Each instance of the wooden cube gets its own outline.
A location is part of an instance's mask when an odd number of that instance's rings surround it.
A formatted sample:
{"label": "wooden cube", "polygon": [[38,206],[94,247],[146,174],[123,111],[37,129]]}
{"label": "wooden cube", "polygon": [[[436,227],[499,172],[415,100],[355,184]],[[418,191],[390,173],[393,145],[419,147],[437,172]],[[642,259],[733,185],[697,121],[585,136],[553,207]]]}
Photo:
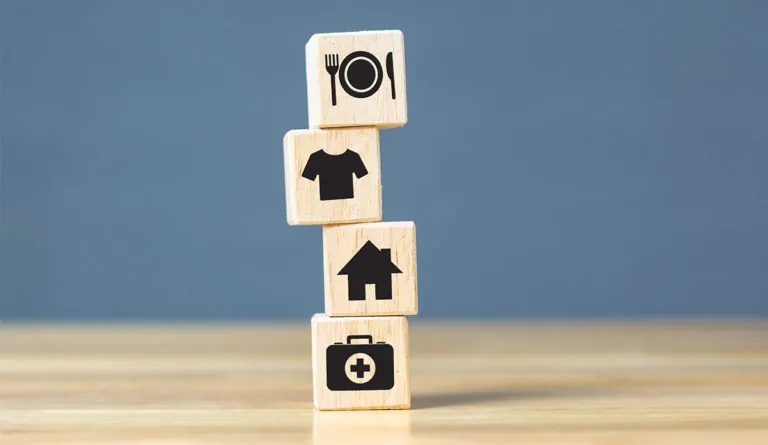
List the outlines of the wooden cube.
{"label": "wooden cube", "polygon": [[324,130],[291,130],[284,136],[284,159],[286,188],[287,218],[289,225],[299,225],[380,221],[382,217],[381,177],[378,129],[368,127]]}
{"label": "wooden cube", "polygon": [[312,358],[315,407],[321,410],[400,409],[410,408],[410,391],[408,325],[406,317],[329,317],[324,314],[316,314],[311,320],[312,342]]}
{"label": "wooden cube", "polygon": [[412,315],[418,313],[416,243],[415,223],[411,222],[385,222],[377,223],[323,226],[324,283],[325,287],[325,313],[331,316],[399,315]]}
{"label": "wooden cube", "polygon": [[310,128],[323,128],[353,126],[395,127],[405,125],[407,117],[405,62],[403,33],[398,30],[314,34],[306,45],[306,60],[309,122]]}

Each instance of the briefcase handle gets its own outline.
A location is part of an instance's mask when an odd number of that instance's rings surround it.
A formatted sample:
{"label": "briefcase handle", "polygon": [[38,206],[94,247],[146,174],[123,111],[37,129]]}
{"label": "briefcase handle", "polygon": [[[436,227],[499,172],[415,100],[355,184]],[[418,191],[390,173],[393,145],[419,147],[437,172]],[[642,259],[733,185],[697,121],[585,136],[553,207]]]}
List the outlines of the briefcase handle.
{"label": "briefcase handle", "polygon": [[353,340],[368,340],[368,344],[373,344],[373,339],[371,335],[351,335],[347,336],[347,344],[352,344]]}

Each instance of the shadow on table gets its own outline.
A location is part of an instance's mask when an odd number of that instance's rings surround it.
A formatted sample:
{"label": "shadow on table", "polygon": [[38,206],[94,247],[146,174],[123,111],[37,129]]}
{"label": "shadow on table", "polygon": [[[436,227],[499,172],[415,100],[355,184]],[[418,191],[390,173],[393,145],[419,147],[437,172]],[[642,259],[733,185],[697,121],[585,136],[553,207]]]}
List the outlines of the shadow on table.
{"label": "shadow on table", "polygon": [[422,409],[493,402],[515,400],[526,400],[546,398],[557,398],[575,395],[583,395],[587,390],[580,388],[535,388],[517,389],[502,388],[498,389],[469,390],[446,393],[421,394],[412,396],[412,409]]}

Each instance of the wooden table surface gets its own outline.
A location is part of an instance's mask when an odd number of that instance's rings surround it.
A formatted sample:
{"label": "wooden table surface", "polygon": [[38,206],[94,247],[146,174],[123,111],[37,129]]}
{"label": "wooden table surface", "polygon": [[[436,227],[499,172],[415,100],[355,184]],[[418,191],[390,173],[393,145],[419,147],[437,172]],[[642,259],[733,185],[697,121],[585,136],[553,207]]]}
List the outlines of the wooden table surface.
{"label": "wooden table surface", "polygon": [[411,321],[412,411],[354,412],[315,412],[312,407],[309,320],[306,324],[215,326],[100,326],[0,325],[0,444],[228,444],[233,443],[427,444],[557,444],[657,444],[668,443],[768,444],[768,321],[600,322],[491,322],[430,324],[417,319]]}

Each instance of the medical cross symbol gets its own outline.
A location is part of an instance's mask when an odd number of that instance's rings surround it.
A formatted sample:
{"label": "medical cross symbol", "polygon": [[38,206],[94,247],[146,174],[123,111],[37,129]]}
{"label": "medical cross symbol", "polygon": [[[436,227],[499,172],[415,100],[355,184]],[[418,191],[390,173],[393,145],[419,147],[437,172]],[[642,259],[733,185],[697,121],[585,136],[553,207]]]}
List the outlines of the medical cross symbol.
{"label": "medical cross symbol", "polygon": [[350,371],[356,374],[358,379],[362,379],[365,375],[365,373],[370,371],[370,365],[366,364],[363,358],[357,358],[356,363],[350,367]]}

